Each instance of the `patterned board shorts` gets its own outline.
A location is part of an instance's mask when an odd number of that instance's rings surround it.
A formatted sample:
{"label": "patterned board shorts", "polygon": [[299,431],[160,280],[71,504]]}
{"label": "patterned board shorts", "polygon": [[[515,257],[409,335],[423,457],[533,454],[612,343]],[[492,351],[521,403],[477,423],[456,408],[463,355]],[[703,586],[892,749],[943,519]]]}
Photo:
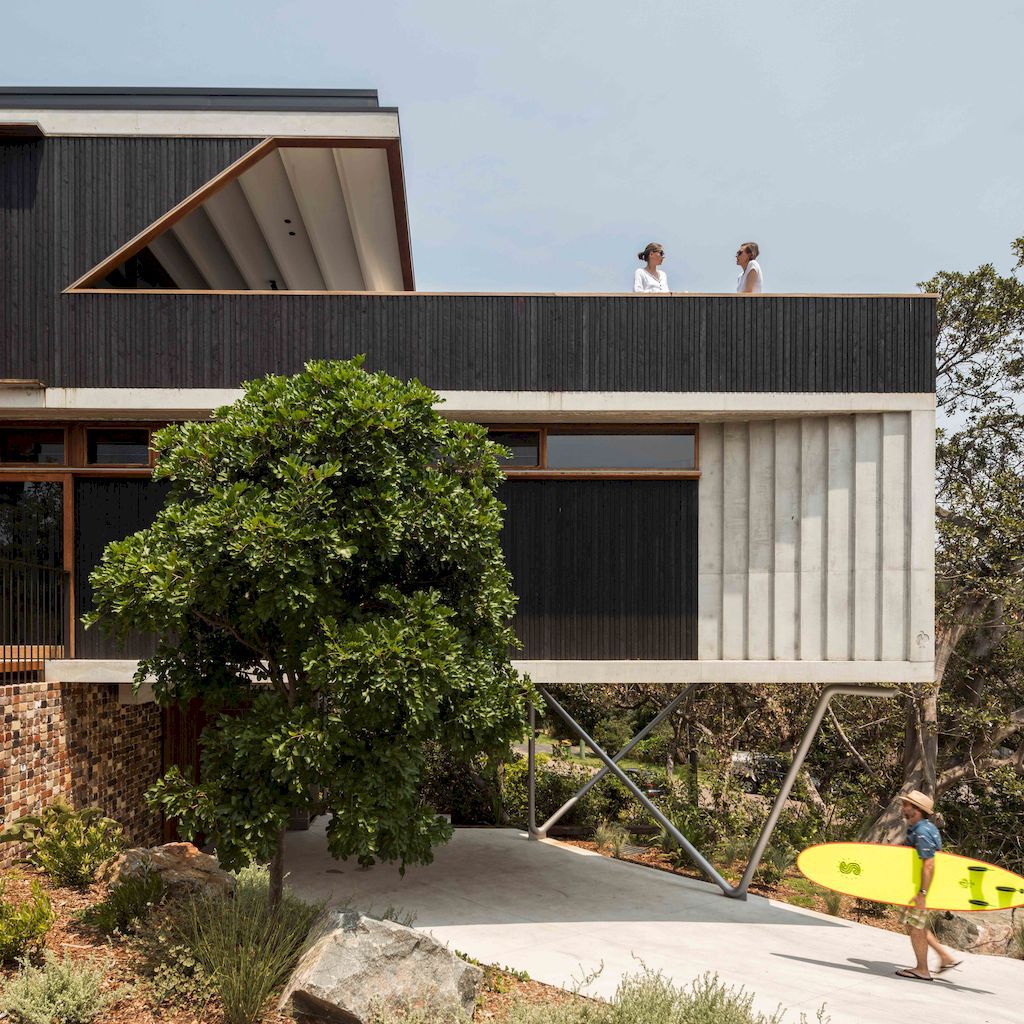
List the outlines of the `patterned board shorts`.
{"label": "patterned board shorts", "polygon": [[927,928],[928,924],[928,911],[925,909],[921,909],[911,906],[909,907],[899,907],[899,918],[901,923],[909,929],[918,929]]}

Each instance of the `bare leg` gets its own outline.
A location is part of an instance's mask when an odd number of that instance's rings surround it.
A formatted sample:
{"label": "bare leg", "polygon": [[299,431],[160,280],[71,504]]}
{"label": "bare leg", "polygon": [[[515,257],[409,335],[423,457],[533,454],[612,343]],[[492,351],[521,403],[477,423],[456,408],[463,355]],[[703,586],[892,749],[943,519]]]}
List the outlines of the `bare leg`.
{"label": "bare leg", "polygon": [[926,937],[928,946],[938,954],[940,958],[940,964],[944,966],[953,964],[957,962],[955,956],[948,950],[940,944],[937,938],[931,930],[926,930]]}
{"label": "bare leg", "polygon": [[916,964],[912,972],[923,978],[930,978],[931,974],[928,964],[928,952],[929,946],[927,929],[922,928],[909,928],[909,935],[916,958]]}

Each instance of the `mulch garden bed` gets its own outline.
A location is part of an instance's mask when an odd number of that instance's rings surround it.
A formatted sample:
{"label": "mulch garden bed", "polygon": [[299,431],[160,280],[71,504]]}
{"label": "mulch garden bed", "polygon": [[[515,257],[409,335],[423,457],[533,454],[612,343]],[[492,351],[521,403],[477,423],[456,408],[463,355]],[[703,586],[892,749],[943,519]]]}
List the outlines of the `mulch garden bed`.
{"label": "mulch garden bed", "polygon": [[[221,1016],[215,1000],[198,1011],[171,1006],[154,1005],[147,983],[140,975],[141,959],[130,938],[109,937],[87,927],[77,919],[76,914],[105,898],[107,885],[97,883],[82,891],[51,886],[43,873],[27,866],[13,871],[4,871],[5,899],[18,904],[30,897],[32,881],[38,881],[50,897],[56,920],[46,939],[45,947],[59,956],[66,955],[76,961],[93,961],[103,965],[107,977],[105,991],[122,987],[124,997],[96,1017],[95,1024],[215,1024]],[[514,1002],[553,1005],[573,998],[567,991],[520,977],[496,967],[486,967],[482,1001],[473,1019],[499,1024],[505,1021]],[[270,1011],[262,1017],[262,1024],[295,1024],[291,1016]],[[0,989],[17,971],[13,966],[0,966]]]}

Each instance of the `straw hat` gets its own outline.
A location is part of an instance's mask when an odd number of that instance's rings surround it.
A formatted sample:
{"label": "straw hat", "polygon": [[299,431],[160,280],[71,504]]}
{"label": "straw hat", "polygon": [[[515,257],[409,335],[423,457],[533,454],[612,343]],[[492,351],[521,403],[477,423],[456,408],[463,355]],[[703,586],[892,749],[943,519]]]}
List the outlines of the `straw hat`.
{"label": "straw hat", "polygon": [[929,815],[933,813],[934,807],[934,803],[932,799],[917,790],[913,790],[908,793],[901,794],[900,799],[916,807],[924,813]]}

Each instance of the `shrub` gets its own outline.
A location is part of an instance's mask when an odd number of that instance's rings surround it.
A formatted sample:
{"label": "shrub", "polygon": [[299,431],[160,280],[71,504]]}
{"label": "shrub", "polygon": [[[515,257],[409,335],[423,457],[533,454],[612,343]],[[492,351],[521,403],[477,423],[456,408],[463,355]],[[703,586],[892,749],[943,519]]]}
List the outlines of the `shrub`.
{"label": "shrub", "polygon": [[0,835],[0,842],[16,842],[25,844],[28,849],[23,860],[45,871],[55,885],[84,888],[93,882],[99,866],[120,851],[124,845],[123,833],[118,823],[106,817],[96,807],[75,811],[65,800],[57,800],[39,814],[20,818]]}
{"label": "shrub", "polygon": [[[561,820],[559,824],[596,827],[603,821],[619,819],[633,803],[630,794],[617,780],[607,778],[588,792]],[[537,819],[541,823],[556,810],[591,777],[593,771],[582,765],[567,766],[554,771],[538,764],[536,781]],[[503,800],[510,822],[525,827],[527,816],[527,760],[520,756],[505,767],[503,782]]]}
{"label": "shrub", "polygon": [[167,890],[159,874],[146,868],[140,873],[128,876],[111,886],[105,899],[89,908],[81,916],[85,924],[107,934],[117,931],[126,932],[138,921],[146,917],[152,908],[161,902]]}
{"label": "shrub", "polygon": [[197,894],[181,903],[168,920],[172,944],[181,944],[191,953],[203,976],[210,978],[221,1003],[226,1024],[251,1024],[259,1020],[270,995],[287,980],[304,948],[313,922],[320,914],[322,906],[308,904],[287,891],[275,911],[270,908],[267,869],[252,867],[240,871],[234,896]]}
{"label": "shrub", "polygon": [[158,1006],[166,1005],[189,1008],[200,1015],[215,993],[214,979],[206,972],[189,946],[171,936],[169,929],[165,925],[141,936],[141,950],[143,954],[143,970],[147,977],[153,1003]]}
{"label": "shrub", "polygon": [[[770,1016],[753,1009],[753,996],[745,991],[724,986],[715,975],[705,974],[686,987],[679,987],[659,973],[648,970],[641,974],[623,979],[610,1003],[600,1003],[578,997],[560,1005],[515,1003],[508,1018],[508,1024],[780,1024],[784,1016],[781,1009]],[[828,1024],[823,1009],[816,1015],[820,1024]]]}
{"label": "shrub", "polygon": [[787,871],[795,861],[795,854],[787,847],[772,846],[766,851],[757,870],[757,877],[763,884],[776,885],[784,878]]}
{"label": "shrub", "polygon": [[842,902],[842,894],[830,889],[820,888],[820,894],[822,899],[827,913],[832,916],[838,916]]}
{"label": "shrub", "polygon": [[605,718],[598,722],[592,735],[596,742],[612,756],[621,749],[631,740],[633,733],[629,723],[621,718]]}
{"label": "shrub", "polygon": [[654,765],[665,766],[669,745],[672,741],[670,736],[656,733],[645,738],[636,745],[630,755],[635,760]]}
{"label": "shrub", "polygon": [[16,905],[3,900],[4,886],[0,880],[0,963],[12,961],[31,952],[37,952],[42,946],[44,940],[55,919],[49,897],[37,882],[32,883],[31,898],[26,902]]}
{"label": "shrub", "polygon": [[630,837],[629,830],[617,823],[604,822],[595,829],[594,842],[599,850],[609,849],[615,858],[620,858],[624,848]]}
{"label": "shrub", "polygon": [[120,997],[120,991],[105,993],[101,991],[104,975],[103,969],[94,964],[75,963],[68,958],[59,959],[48,951],[43,966],[39,968],[26,964],[15,978],[9,982],[0,999],[0,1008],[22,1024],[87,1024],[109,1005]]}

